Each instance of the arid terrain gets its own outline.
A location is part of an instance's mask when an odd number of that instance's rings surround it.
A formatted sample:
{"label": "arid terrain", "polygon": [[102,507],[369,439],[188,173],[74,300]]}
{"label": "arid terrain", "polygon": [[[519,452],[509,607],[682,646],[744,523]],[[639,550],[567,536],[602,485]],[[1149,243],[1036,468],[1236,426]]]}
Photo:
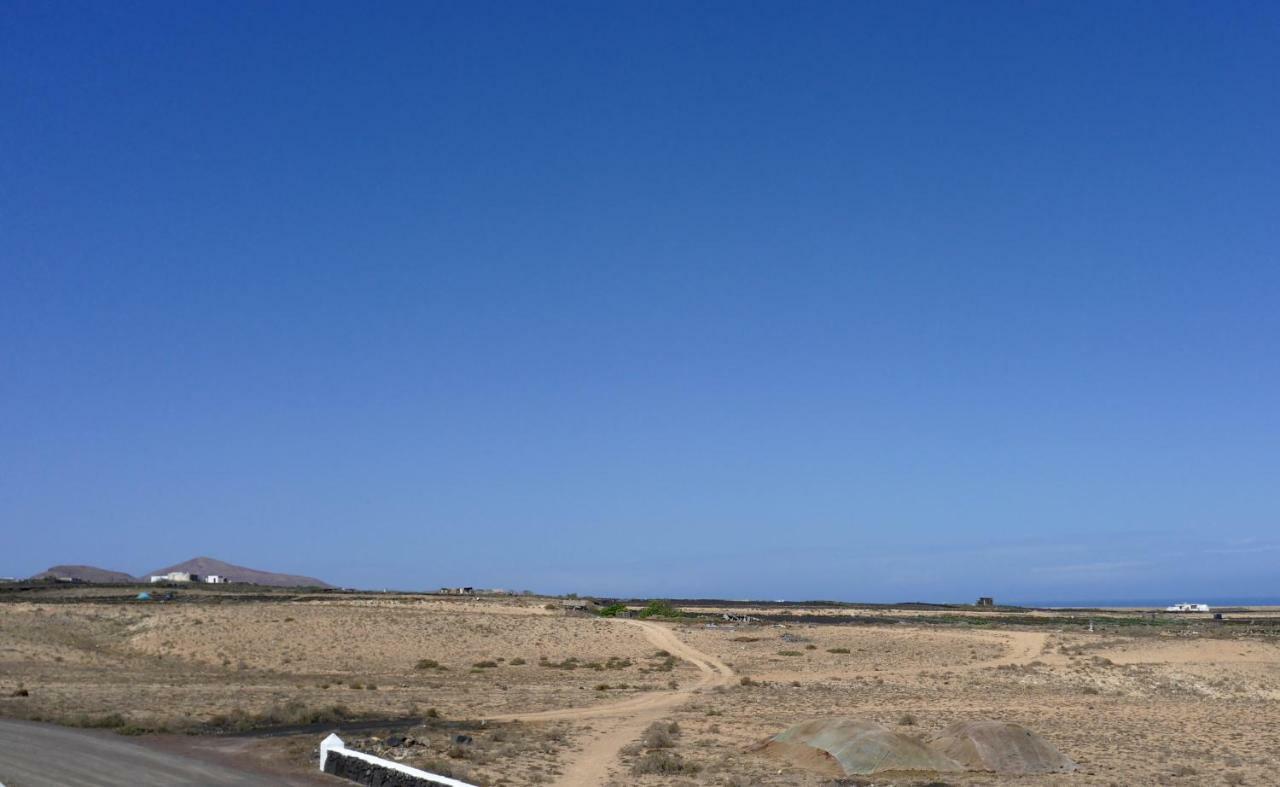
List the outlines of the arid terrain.
{"label": "arid terrain", "polygon": [[[1128,612],[1061,614],[831,608],[690,609],[692,615],[671,620],[610,619],[563,612],[559,600],[536,598],[453,598],[381,594],[184,591],[169,602],[131,602],[126,591],[82,587],[9,594],[0,606],[0,715],[137,734],[139,741],[212,758],[248,751],[280,772],[313,770],[313,752],[324,730],[339,729],[350,745],[484,785],[597,784],[820,785],[832,780],[751,751],[752,745],[806,718],[844,716],[873,720],[914,736],[929,736],[955,720],[992,718],[1017,722],[1041,734],[1079,764],[1076,773],[1047,776],[888,774],[845,783],[970,785],[1275,784],[1280,773],[1280,643],[1274,627],[1216,624],[1206,616],[1150,619]],[[721,616],[725,612],[768,616],[760,622],[730,623]]]}

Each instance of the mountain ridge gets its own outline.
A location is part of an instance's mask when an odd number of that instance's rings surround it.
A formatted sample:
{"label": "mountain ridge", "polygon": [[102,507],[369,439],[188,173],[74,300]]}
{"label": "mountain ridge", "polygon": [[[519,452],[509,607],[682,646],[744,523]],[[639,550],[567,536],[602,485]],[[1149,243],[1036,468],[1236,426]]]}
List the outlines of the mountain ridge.
{"label": "mountain ridge", "polygon": [[314,577],[280,573],[248,568],[205,556],[199,556],[168,567],[150,572],[143,577],[167,574],[173,572],[187,572],[202,576],[217,575],[227,578],[230,582],[243,582],[266,586],[283,587],[334,587],[328,583]]}
{"label": "mountain ridge", "polygon": [[40,573],[33,575],[30,579],[67,578],[88,582],[106,584],[116,583],[120,584],[135,583],[138,579],[127,573],[86,565],[59,564],[51,567]]}

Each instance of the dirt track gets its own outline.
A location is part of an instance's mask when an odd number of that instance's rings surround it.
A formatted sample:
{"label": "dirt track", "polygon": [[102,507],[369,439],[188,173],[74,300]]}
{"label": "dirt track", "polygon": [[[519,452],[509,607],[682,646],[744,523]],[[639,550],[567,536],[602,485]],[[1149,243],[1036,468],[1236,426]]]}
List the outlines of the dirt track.
{"label": "dirt track", "polygon": [[[610,768],[616,763],[619,750],[639,737],[646,727],[699,691],[719,685],[727,685],[735,673],[720,660],[685,643],[668,627],[648,621],[618,620],[620,624],[639,626],[652,644],[696,666],[702,675],[695,685],[672,691],[649,694],[605,705],[492,717],[496,721],[601,720],[594,737],[568,759],[565,770],[556,783],[562,787],[597,787],[608,782]],[[1008,651],[997,659],[982,662],[969,668],[1028,663],[1039,655],[1048,636],[1037,632],[1002,632],[1000,637],[1008,646]]]}
{"label": "dirt track", "polygon": [[616,623],[640,627],[649,641],[655,646],[694,665],[700,672],[698,683],[675,690],[648,694],[606,705],[497,716],[491,719],[497,721],[600,720],[594,737],[581,749],[572,754],[563,773],[556,783],[562,787],[598,787],[608,781],[609,769],[616,761],[620,749],[637,738],[649,724],[660,719],[668,711],[684,702],[694,693],[715,686],[729,684],[734,672],[718,659],[694,648],[681,640],[670,628],[653,622],[622,619]]}

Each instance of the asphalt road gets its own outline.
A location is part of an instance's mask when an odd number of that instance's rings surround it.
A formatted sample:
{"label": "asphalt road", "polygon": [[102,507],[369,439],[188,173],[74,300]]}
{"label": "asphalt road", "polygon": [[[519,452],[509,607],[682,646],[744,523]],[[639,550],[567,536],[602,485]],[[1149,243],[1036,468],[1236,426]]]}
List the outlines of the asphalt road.
{"label": "asphalt road", "polygon": [[260,785],[279,783],[266,776],[236,771],[226,767],[144,747],[116,734],[70,729],[44,724],[0,719],[0,783],[7,787],[63,787],[70,785],[89,787],[165,787],[181,785],[219,786],[228,785]]}

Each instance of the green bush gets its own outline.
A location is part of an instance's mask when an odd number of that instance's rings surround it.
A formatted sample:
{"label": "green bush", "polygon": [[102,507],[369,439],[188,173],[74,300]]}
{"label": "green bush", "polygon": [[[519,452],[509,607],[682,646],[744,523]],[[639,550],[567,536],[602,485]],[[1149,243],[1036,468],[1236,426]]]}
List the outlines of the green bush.
{"label": "green bush", "polygon": [[665,618],[676,618],[683,617],[684,613],[673,606],[670,602],[658,600],[654,600],[649,602],[638,614],[637,617],[642,618],[658,617]]}
{"label": "green bush", "polygon": [[615,617],[619,614],[626,611],[627,608],[625,604],[620,603],[616,603],[602,608],[598,610],[598,615],[605,617]]}

